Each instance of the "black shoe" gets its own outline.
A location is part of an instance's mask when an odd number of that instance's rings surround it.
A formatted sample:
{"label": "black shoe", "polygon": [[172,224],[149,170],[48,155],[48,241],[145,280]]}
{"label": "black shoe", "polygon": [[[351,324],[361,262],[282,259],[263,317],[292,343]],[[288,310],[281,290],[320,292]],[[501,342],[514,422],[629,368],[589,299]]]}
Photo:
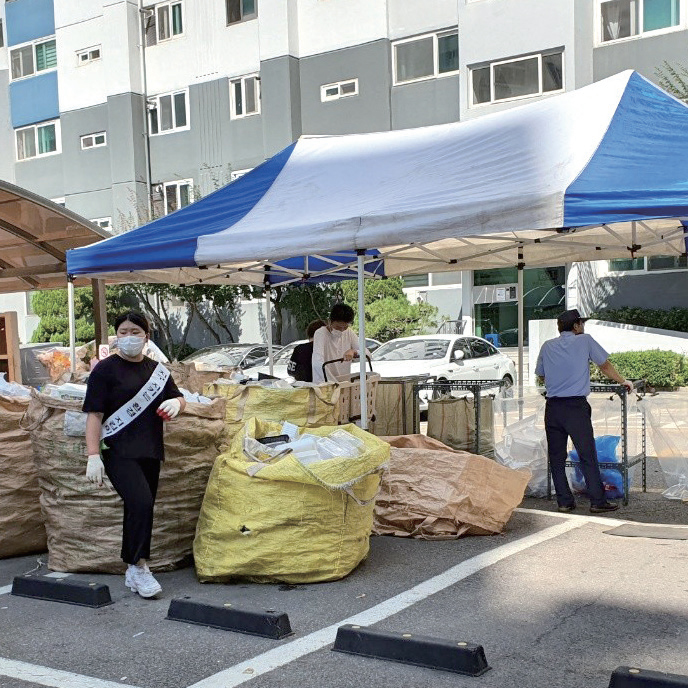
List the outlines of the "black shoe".
{"label": "black shoe", "polygon": [[600,505],[592,505],[591,503],[590,510],[591,513],[602,513],[615,511],[619,509],[619,504],[615,502],[606,502]]}
{"label": "black shoe", "polygon": [[574,511],[576,505],[574,504],[570,504],[572,505],[559,505],[558,507],[558,511],[562,513],[570,513]]}

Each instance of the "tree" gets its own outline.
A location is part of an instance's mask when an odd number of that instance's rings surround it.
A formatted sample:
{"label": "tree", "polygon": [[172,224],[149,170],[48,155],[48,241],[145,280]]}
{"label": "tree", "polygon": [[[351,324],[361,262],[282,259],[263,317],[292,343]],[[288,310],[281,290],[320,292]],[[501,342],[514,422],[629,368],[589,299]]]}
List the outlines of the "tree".
{"label": "tree", "polygon": [[[315,320],[327,320],[332,307],[337,301],[343,299],[340,285],[319,283],[302,285],[298,284],[290,285],[282,288],[284,291],[280,300],[280,308],[286,309],[293,317],[300,332],[305,332],[309,324]],[[281,342],[281,337],[277,340]]]}
{"label": "tree", "polygon": [[[32,297],[32,305],[35,314],[40,317],[40,322],[32,337],[32,342],[59,342],[66,346],[69,342],[68,297],[67,289],[56,289],[35,292]],[[91,289],[87,287],[75,289],[75,332],[77,344],[82,344],[95,339],[95,325],[93,317],[93,298]],[[125,296],[118,288],[108,287],[106,291],[106,306],[110,323],[109,332],[114,335],[113,321],[115,317],[127,307]]]}
{"label": "tree", "polygon": [[[398,337],[420,334],[436,324],[437,308],[427,303],[411,303],[403,292],[403,283],[400,277],[380,280],[366,280],[364,284],[365,323],[367,336],[384,341]],[[358,285],[356,280],[341,282],[343,300],[357,310],[358,300]],[[358,313],[353,327],[358,328]]]}
{"label": "tree", "polygon": [[658,85],[665,90],[684,102],[688,103],[688,69],[684,66],[680,64],[674,66],[666,60],[662,64],[655,72],[658,79]]}
{"label": "tree", "polygon": [[[151,320],[159,336],[161,348],[171,360],[183,358],[192,351],[187,344],[188,335],[194,319],[198,319],[219,345],[225,339],[234,340],[230,327],[230,323],[238,321],[236,313],[239,296],[251,296],[247,288],[224,285],[190,285],[146,284],[127,285],[118,288],[136,302],[138,306]],[[170,310],[169,305],[173,298],[185,304],[186,318],[184,324],[179,316]]]}

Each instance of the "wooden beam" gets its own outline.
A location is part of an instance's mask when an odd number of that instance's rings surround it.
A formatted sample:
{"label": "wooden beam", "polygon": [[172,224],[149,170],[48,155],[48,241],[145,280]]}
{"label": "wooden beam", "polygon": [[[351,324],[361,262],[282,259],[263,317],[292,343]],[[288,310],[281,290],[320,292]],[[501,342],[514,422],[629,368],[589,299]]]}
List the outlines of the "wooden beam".
{"label": "wooden beam", "polygon": [[22,239],[40,250],[51,255],[58,260],[62,262],[66,261],[65,253],[55,248],[48,243],[37,240],[35,236],[24,230],[3,219],[0,219],[0,229],[18,238]]}
{"label": "wooden beam", "polygon": [[106,298],[105,281],[97,279],[91,279],[93,302],[93,311],[95,327],[96,353],[100,344],[108,344],[108,326],[106,312]]}
{"label": "wooden beam", "polygon": [[55,274],[64,274],[66,279],[66,263],[58,263],[28,267],[16,267],[4,261],[0,260],[0,278],[25,278],[29,279],[38,275]]}
{"label": "wooden beam", "polygon": [[38,282],[31,278],[36,274],[33,270],[29,273],[25,274],[6,274],[7,270],[11,272],[17,270],[22,271],[27,268],[17,269],[11,264],[1,259],[0,260],[0,278],[4,277],[11,278],[18,278],[31,289],[34,289],[38,287]]}

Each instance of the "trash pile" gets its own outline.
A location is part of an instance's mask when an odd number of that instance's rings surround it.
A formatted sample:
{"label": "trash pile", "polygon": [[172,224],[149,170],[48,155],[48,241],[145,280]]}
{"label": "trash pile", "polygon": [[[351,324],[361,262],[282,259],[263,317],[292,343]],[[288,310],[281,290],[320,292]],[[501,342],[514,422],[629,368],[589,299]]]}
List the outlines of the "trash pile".
{"label": "trash pile", "polygon": [[531,474],[531,478],[526,489],[525,496],[543,498],[547,496],[548,456],[544,420],[545,398],[536,387],[524,387],[522,398],[511,396],[513,389],[509,390],[509,394],[501,393],[495,397],[493,404],[495,427],[494,457],[499,464],[516,470],[527,469]]}
{"label": "trash pile", "polygon": [[463,536],[500,533],[523,497],[530,475],[528,470],[514,470],[500,465],[486,457],[452,449],[438,441],[423,435],[409,435],[385,438],[392,447],[388,469],[383,475],[380,492],[376,500],[374,534],[437,540],[456,539]]}
{"label": "trash pile", "polygon": [[33,461],[32,448],[29,433],[21,427],[21,420],[27,410],[30,399],[30,390],[22,385],[7,382],[4,373],[0,375],[0,558],[15,556],[44,551],[46,546],[46,533],[40,507],[38,479]]}
{"label": "trash pile", "polygon": [[[349,574],[368,554],[374,504],[380,481],[380,474],[389,457],[390,448],[387,443],[353,425],[299,429],[295,433],[282,423],[249,418],[240,433],[236,434],[228,451],[218,456],[211,474],[198,523],[193,553],[200,581],[226,582],[241,579],[263,582],[303,583],[336,580]],[[298,443],[305,435],[316,437],[302,444]],[[273,445],[269,440],[276,437],[280,440]],[[325,454],[338,454],[329,459]]]}
{"label": "trash pile", "polygon": [[[108,481],[101,488],[90,483],[84,477],[86,464],[85,423],[86,415],[80,411],[86,386],[69,384],[43,394],[34,391],[22,425],[29,431],[40,491],[40,502],[45,520],[49,554],[48,565],[53,571],[121,573],[126,567],[119,558],[122,526],[122,501]],[[151,567],[155,570],[167,570],[188,564],[198,514],[209,474],[218,451],[225,412],[224,399],[217,399],[208,404],[189,404],[175,420],[165,425],[166,460],[162,468],[153,528]]]}

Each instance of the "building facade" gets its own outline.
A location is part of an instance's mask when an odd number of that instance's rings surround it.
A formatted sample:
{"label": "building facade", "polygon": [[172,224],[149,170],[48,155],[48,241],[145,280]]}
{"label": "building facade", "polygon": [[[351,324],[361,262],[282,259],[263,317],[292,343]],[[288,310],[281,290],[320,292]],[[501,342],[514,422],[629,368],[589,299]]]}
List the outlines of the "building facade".
{"label": "building facade", "polygon": [[[5,0],[0,9],[0,142],[6,155],[0,156],[0,177],[48,197],[116,232],[138,226],[151,216],[173,212],[255,167],[304,134],[343,134],[408,128],[465,120],[578,88],[631,67],[654,81],[662,64],[688,62],[688,0],[189,0]],[[666,283],[686,285],[685,262],[674,260],[641,265],[615,262],[583,267],[561,266],[527,272],[526,317],[547,317],[562,309],[566,299],[586,309],[633,304],[639,279],[644,284],[642,299],[653,302],[652,294],[672,294]],[[501,334],[506,344],[516,326],[515,271],[418,276],[408,281],[411,296],[437,304],[445,316],[465,319],[478,334]]]}

